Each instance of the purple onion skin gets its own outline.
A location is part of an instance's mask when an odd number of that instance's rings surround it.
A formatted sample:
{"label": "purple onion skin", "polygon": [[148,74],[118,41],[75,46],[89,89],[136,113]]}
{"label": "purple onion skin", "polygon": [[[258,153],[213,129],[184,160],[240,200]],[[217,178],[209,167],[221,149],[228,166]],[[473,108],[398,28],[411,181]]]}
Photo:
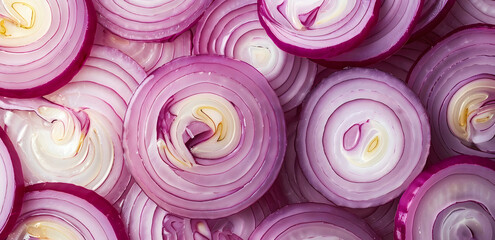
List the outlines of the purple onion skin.
{"label": "purple onion skin", "polygon": [[[8,235],[15,225],[17,219],[20,213],[22,205],[22,200],[24,193],[24,182],[23,178],[22,169],[19,158],[12,143],[7,135],[4,130],[0,127],[0,138],[2,142],[6,147],[8,149],[8,153],[1,153],[4,154],[8,154],[11,160],[13,168],[12,170],[14,174],[15,186],[14,199],[13,204],[11,207],[9,216],[7,221],[2,229],[0,229],[0,239],[6,239]],[[0,206],[4,208],[8,206]],[[5,186],[0,186],[1,187]]]}
{"label": "purple onion skin", "polygon": [[86,5],[88,17],[88,24],[84,35],[85,37],[83,42],[81,48],[68,67],[55,78],[45,84],[25,89],[9,89],[0,87],[0,95],[7,97],[18,98],[30,98],[43,96],[53,92],[67,84],[77,73],[82,67],[86,59],[89,55],[94,41],[97,23],[96,19],[96,15],[92,1],[93,0],[83,0]]}
{"label": "purple onion skin", "polygon": [[[476,156],[459,155],[445,159],[438,163],[429,167],[424,171],[411,183],[402,196],[400,200],[395,218],[395,229],[394,236],[396,240],[411,239],[406,236],[412,230],[408,228],[407,222],[411,219],[410,221],[414,220],[415,209],[413,209],[412,205],[417,206],[415,202],[421,201],[423,192],[422,189],[426,187],[426,191],[433,186],[425,186],[432,181],[436,181],[430,184],[434,184],[441,180],[433,178],[444,178],[450,175],[449,172],[449,168],[455,167],[459,165],[467,165],[478,168],[480,174],[486,174],[488,171],[491,174],[495,174],[495,162],[488,159]],[[456,170],[452,175],[459,174],[463,174]],[[459,197],[464,196],[459,193]],[[491,182],[493,186],[495,182]],[[429,231],[429,229],[425,229],[425,231]],[[489,211],[486,208],[485,211]]]}

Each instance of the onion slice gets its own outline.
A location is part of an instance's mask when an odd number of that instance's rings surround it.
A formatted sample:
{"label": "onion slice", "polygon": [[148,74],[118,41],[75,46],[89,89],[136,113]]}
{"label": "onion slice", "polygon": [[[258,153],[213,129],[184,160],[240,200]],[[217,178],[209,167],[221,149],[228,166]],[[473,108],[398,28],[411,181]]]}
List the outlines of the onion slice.
{"label": "onion slice", "polygon": [[0,5],[0,95],[10,97],[25,98],[41,96],[53,92],[67,83],[77,72],[81,67],[90,50],[93,43],[96,26],[96,18],[91,0],[1,0]]}
{"label": "onion slice", "polygon": [[194,54],[211,54],[222,55],[249,63],[263,74],[277,94],[285,112],[292,110],[300,104],[311,89],[318,65],[308,59],[295,56],[287,53],[278,48],[266,33],[259,21],[256,0],[216,0],[208,9],[205,14],[199,22],[194,38]]}
{"label": "onion slice", "polygon": [[372,26],[377,22],[380,0],[338,0],[334,1],[320,0],[303,1],[291,0],[258,0],[258,6],[259,18],[268,35],[269,35],[278,47],[287,52],[299,56],[319,59],[332,57],[349,50],[361,42],[368,34]]}
{"label": "onion slice", "polygon": [[494,45],[495,27],[491,26],[476,25],[466,27],[452,33],[422,56],[415,65],[408,78],[408,86],[418,94],[430,117],[430,122],[432,129],[432,151],[431,158],[433,162],[442,159],[460,154],[473,155],[495,159],[495,49]]}
{"label": "onion slice", "polygon": [[395,221],[396,225],[395,239],[450,239],[454,240],[467,239],[495,239],[495,204],[493,200],[495,195],[495,162],[488,159],[472,156],[456,156],[441,162],[433,166],[419,175],[406,190],[400,201]]}
{"label": "onion slice", "polygon": [[98,22],[115,34],[127,39],[147,41],[163,41],[172,39],[191,28],[197,21],[213,0],[156,0],[152,1],[130,0],[93,0],[95,8],[98,13]]}
{"label": "onion slice", "polygon": [[0,130],[0,159],[1,157],[0,171],[0,239],[5,239],[14,226],[16,220],[19,214],[21,207],[22,199],[24,192],[24,184],[22,176],[22,172],[19,159],[12,143],[7,135],[1,127]]}
{"label": "onion slice", "polygon": [[368,37],[360,44],[351,50],[337,56],[320,60],[316,60],[317,63],[324,65],[328,67],[339,68],[350,66],[367,66],[371,64],[376,63],[392,55],[397,51],[408,41],[417,22],[419,20],[420,12],[422,8],[423,0],[403,0],[399,1],[391,0],[382,0],[378,22],[371,30]]}
{"label": "onion slice", "polygon": [[297,204],[289,205],[268,216],[255,230],[248,239],[251,240],[291,239],[346,239],[353,240],[378,239],[378,237],[368,225],[364,221],[349,213],[341,209],[329,205],[313,203]]}
{"label": "onion slice", "polygon": [[366,208],[384,204],[399,196],[424,167],[430,143],[430,131],[426,113],[419,100],[404,83],[388,74],[372,69],[355,68],[337,72],[321,82],[313,91],[304,103],[300,121],[298,125],[296,141],[296,151],[302,171],[312,186],[335,204],[352,208]]}
{"label": "onion slice", "polygon": [[22,202],[22,209],[13,232],[9,234],[9,239],[15,240],[28,239],[84,239],[88,240],[95,239],[101,239],[124,240],[128,239],[123,223],[118,213],[109,202],[94,192],[85,188],[70,184],[62,183],[42,183],[28,186]]}
{"label": "onion slice", "polygon": [[261,73],[246,63],[218,56],[195,56],[176,59],[153,72],[139,87],[132,99],[125,117],[123,142],[126,160],[133,176],[143,190],[157,205],[174,214],[191,218],[204,218],[208,219],[224,217],[238,212],[252,204],[266,192],[274,181],[282,163],[286,142],[283,112],[275,94]]}

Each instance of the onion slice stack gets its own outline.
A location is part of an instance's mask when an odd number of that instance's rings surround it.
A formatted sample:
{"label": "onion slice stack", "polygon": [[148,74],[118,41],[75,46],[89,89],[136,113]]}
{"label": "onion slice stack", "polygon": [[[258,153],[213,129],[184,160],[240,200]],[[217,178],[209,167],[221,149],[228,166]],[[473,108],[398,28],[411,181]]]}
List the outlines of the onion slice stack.
{"label": "onion slice stack", "polygon": [[211,239],[211,233],[205,220],[195,220],[184,218],[171,214],[159,207],[150,199],[146,195],[137,184],[133,183],[123,202],[121,215],[130,239],[137,240],[141,239],[148,240],[177,239],[185,239],[198,240]]}
{"label": "onion slice stack", "polygon": [[495,39],[495,27],[489,26],[477,25],[458,30],[436,45],[419,59],[408,78],[408,85],[418,94],[430,117],[430,122],[432,129],[432,162],[459,154],[474,155],[495,159]]}
{"label": "onion slice stack", "polygon": [[408,188],[401,198],[396,216],[396,230],[395,235],[396,239],[447,239],[451,240],[472,239],[495,239],[495,233],[495,185],[495,162],[488,159],[472,156],[457,156],[443,161],[420,174]]}
{"label": "onion slice stack", "polygon": [[311,89],[317,69],[317,65],[308,59],[295,56],[287,53],[278,48],[266,33],[261,25],[258,17],[256,0],[216,0],[208,9],[203,17],[199,22],[194,39],[194,54],[211,54],[222,55],[249,63],[263,74],[277,94],[284,110],[289,111],[298,106]]}
{"label": "onion slice stack", "polygon": [[371,64],[376,63],[390,56],[400,49],[409,39],[418,20],[419,20],[420,12],[422,8],[423,0],[403,0],[399,1],[393,0],[383,0],[380,8],[379,19],[377,23],[371,30],[367,38],[360,44],[351,50],[337,56],[331,58],[327,58],[323,60],[317,60],[318,63],[329,67],[339,68],[349,66],[367,66]]}
{"label": "onion slice stack", "polygon": [[377,20],[381,0],[339,0],[335,1],[317,0],[308,1],[286,0],[258,0],[258,6],[259,18],[268,35],[269,35],[278,47],[287,52],[299,56],[319,59],[332,57],[349,50],[361,42],[367,35]]}
{"label": "onion slice stack", "polygon": [[107,199],[110,203],[115,203],[121,196],[130,180],[131,176],[124,164],[124,158],[122,144],[123,118],[133,92],[146,75],[143,69],[129,57],[117,50],[108,47],[94,46],[90,56],[81,70],[67,85],[53,93],[42,98],[20,100],[3,98],[0,102],[2,123],[6,125],[6,130],[11,139],[15,139],[15,146],[18,151],[24,173],[24,179],[28,185],[43,182],[63,182],[75,184],[93,190]]}
{"label": "onion slice stack", "polygon": [[145,193],[162,208],[174,214],[192,218],[220,218],[236,213],[252,204],[266,192],[274,181],[282,163],[286,142],[283,112],[276,96],[263,75],[246,63],[219,56],[195,56],[176,59],[153,72],[139,87],[132,99],[125,116],[123,141],[126,159],[133,176]]}
{"label": "onion slice stack", "polygon": [[22,199],[24,192],[24,184],[20,162],[17,154],[12,143],[2,128],[0,128],[0,159],[1,157],[0,171],[0,239],[5,239],[14,226],[17,217],[18,217],[21,207]]}
{"label": "onion slice stack", "polygon": [[312,186],[335,204],[352,208],[365,208],[384,204],[399,196],[424,167],[430,143],[430,131],[426,113],[419,100],[404,83],[388,74],[372,69],[356,68],[337,72],[321,82],[314,90],[303,104],[302,117],[297,128],[296,149],[302,171]]}
{"label": "onion slice stack", "polygon": [[64,85],[75,75],[82,65],[90,50],[93,42],[96,25],[96,17],[90,0],[1,0],[0,5],[0,95],[11,97],[26,98],[40,96],[53,92]]}
{"label": "onion slice stack", "polygon": [[359,240],[378,239],[378,237],[373,231],[365,222],[353,215],[341,209],[329,205],[313,203],[297,204],[289,205],[268,216],[255,230],[248,239],[251,240],[291,239],[340,239]]}
{"label": "onion slice stack", "polygon": [[16,240],[27,239],[79,239],[94,240],[98,239],[121,240],[129,239],[126,234],[124,226],[120,217],[112,205],[100,196],[92,191],[75,185],[63,183],[42,183],[27,187],[22,204],[22,210],[14,228],[13,232],[11,232],[8,239]]}
{"label": "onion slice stack", "polygon": [[163,41],[172,39],[191,28],[197,21],[213,0],[156,0],[152,1],[130,0],[93,0],[95,8],[98,13],[98,22],[115,34],[127,39],[147,41]]}

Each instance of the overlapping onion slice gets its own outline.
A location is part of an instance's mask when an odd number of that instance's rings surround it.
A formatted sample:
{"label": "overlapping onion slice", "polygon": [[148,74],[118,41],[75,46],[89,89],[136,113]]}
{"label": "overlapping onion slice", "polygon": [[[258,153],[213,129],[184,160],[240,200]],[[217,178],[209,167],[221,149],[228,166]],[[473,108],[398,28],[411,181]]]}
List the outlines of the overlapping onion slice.
{"label": "overlapping onion slice", "polygon": [[24,100],[3,98],[0,102],[2,120],[8,134],[14,142],[19,154],[24,172],[24,179],[27,184],[32,184],[40,182],[66,182],[82,186],[95,191],[112,203],[119,199],[130,179],[130,174],[124,165],[122,142],[123,119],[128,102],[139,82],[145,78],[145,72],[139,65],[130,58],[117,50],[106,47],[94,46],[93,51],[81,71],[73,78],[71,82],[54,93],[43,98],[29,99]]}
{"label": "overlapping onion slice", "polygon": [[63,86],[75,75],[82,65],[90,50],[93,42],[96,25],[96,18],[91,1],[87,0],[0,0],[0,95],[12,97],[20,97],[24,98],[44,95],[52,92]]}
{"label": "overlapping onion slice", "polygon": [[373,231],[365,222],[353,215],[343,210],[333,206],[316,203],[302,203],[289,205],[268,216],[255,230],[249,238],[251,240],[291,239],[346,239],[353,240],[378,239],[378,237]]}
{"label": "overlapping onion slice", "polygon": [[133,176],[146,194],[160,206],[171,213],[192,218],[215,218],[224,217],[240,211],[253,203],[263,195],[274,181],[282,163],[286,143],[285,136],[285,126],[281,107],[275,94],[261,73],[246,63],[218,56],[195,56],[179,58],[165,65],[154,72],[141,84],[132,99],[126,114],[124,125],[124,147],[126,159]]}
{"label": "overlapping onion slice", "polygon": [[124,226],[120,217],[117,212],[108,201],[92,191],[75,185],[63,183],[42,183],[33,185],[27,187],[22,204],[22,210],[14,228],[7,239],[12,240],[39,239],[90,240],[110,239],[113,240],[124,240],[128,239]]}
{"label": "overlapping onion slice", "polygon": [[454,5],[445,18],[434,30],[438,35],[444,36],[453,30],[466,25],[482,23],[489,24],[495,24],[495,2],[490,0],[456,0]]}
{"label": "overlapping onion slice", "polygon": [[285,51],[299,56],[319,59],[332,57],[349,50],[361,42],[367,35],[377,20],[381,0],[339,0],[335,1],[319,0],[302,1],[294,0],[258,0],[258,6],[259,18],[268,35],[269,35],[278,47]]}
{"label": "overlapping onion slice", "polygon": [[439,43],[422,57],[411,71],[407,84],[418,94],[430,117],[430,121],[432,129],[432,157],[433,161],[460,154],[475,155],[490,158],[495,158],[495,43],[495,28],[491,26],[472,26],[455,32]]}
{"label": "overlapping onion slice", "polygon": [[154,240],[171,239],[179,240],[183,239],[198,240],[212,239],[210,230],[205,220],[194,220],[180,217],[176,215],[169,213],[156,205],[152,200],[148,198],[138,185],[134,183],[127,194],[123,202],[122,211],[121,215],[130,239],[137,240],[141,239],[148,240]]}
{"label": "overlapping onion slice", "polygon": [[310,90],[312,86],[317,69],[317,65],[308,59],[295,56],[279,49],[269,37],[261,25],[258,16],[256,0],[220,0],[213,3],[199,22],[194,39],[194,54],[212,54],[223,55],[244,61],[255,67],[266,77],[278,96],[284,111],[290,111],[299,105]]}
{"label": "overlapping onion slice", "polygon": [[450,10],[454,4],[455,4],[456,0],[423,0],[423,7],[417,24],[414,29],[412,38],[416,38],[421,36],[425,34],[431,30],[440,23]]}
{"label": "overlapping onion slice", "polygon": [[95,8],[98,13],[98,22],[114,33],[122,37],[127,39],[149,41],[154,41],[169,40],[188,30],[200,17],[213,0],[154,0],[150,1],[132,0],[93,0]]}
{"label": "overlapping onion slice", "polygon": [[403,0],[399,1],[391,0],[382,0],[378,21],[364,41],[351,50],[334,57],[321,60],[317,60],[318,63],[329,67],[364,66],[378,62],[390,56],[400,49],[408,40],[412,33],[417,21],[419,20],[420,12],[422,8],[423,0]]}
{"label": "overlapping onion slice", "polygon": [[457,156],[443,161],[420,174],[405,192],[400,201],[396,217],[396,230],[395,235],[396,239],[447,239],[451,240],[472,239],[489,240],[495,238],[495,190],[495,163],[488,159],[472,156]]}
{"label": "overlapping onion slice", "polygon": [[304,102],[297,131],[296,148],[298,159],[304,174],[315,189],[337,205],[355,208],[364,208],[385,204],[398,196],[421,171],[425,164],[430,142],[430,131],[425,111],[420,102],[414,94],[404,83],[388,74],[372,69],[355,68],[338,72],[321,82]]}
{"label": "overlapping onion slice", "polygon": [[18,156],[9,138],[2,128],[0,128],[0,203],[0,239],[5,239],[12,229],[19,214],[21,207],[22,199],[24,192],[24,184],[22,176],[22,172]]}
{"label": "overlapping onion slice", "polygon": [[97,44],[112,47],[118,49],[126,54],[139,63],[148,74],[159,67],[172,60],[179,57],[192,55],[192,35],[190,31],[186,31],[177,37],[172,41],[168,42],[145,42],[125,39],[112,33],[99,25],[96,33],[95,42]]}

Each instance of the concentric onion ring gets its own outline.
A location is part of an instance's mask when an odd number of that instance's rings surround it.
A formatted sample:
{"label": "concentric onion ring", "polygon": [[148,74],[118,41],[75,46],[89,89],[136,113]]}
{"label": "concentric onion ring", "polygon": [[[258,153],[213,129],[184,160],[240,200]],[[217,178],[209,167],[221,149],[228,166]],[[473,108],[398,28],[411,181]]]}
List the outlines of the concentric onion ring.
{"label": "concentric onion ring", "polygon": [[432,129],[432,160],[437,160],[460,154],[473,155],[495,159],[495,49],[494,45],[495,31],[494,26],[471,26],[453,33],[430,50],[418,61],[412,70],[408,79],[408,84],[419,96],[429,115]]}
{"label": "concentric onion ring", "polygon": [[261,197],[273,183],[280,168],[285,150],[285,126],[281,107],[275,94],[263,76],[251,66],[242,62],[218,56],[196,56],[176,59],[155,71],[140,86],[133,97],[126,113],[123,141],[126,159],[133,176],[145,193],[161,207],[174,214],[192,218],[216,218],[228,216],[244,209]]}
{"label": "concentric onion ring", "polygon": [[421,171],[425,164],[430,142],[430,131],[426,114],[419,100],[400,80],[377,70],[356,68],[337,72],[321,82],[303,104],[302,117],[297,128],[296,149],[301,167],[309,182],[323,195],[337,205],[355,208],[364,208],[385,204],[398,196]]}
{"label": "concentric onion ring", "polygon": [[300,56],[318,59],[332,57],[349,50],[361,42],[368,34],[372,26],[377,22],[380,0],[340,0],[336,1],[318,0],[307,1],[287,0],[258,0],[258,6],[259,18],[267,33],[279,48],[289,53]]}
{"label": "concentric onion ring", "polygon": [[11,97],[26,98],[40,96],[50,93],[61,87],[69,81],[81,67],[91,48],[96,27],[96,18],[91,1],[87,0],[0,0],[0,95]]}
{"label": "concentric onion ring", "polygon": [[160,41],[169,40],[188,30],[200,17],[213,0],[155,0],[151,1],[131,0],[93,0],[95,8],[98,13],[98,22],[114,33],[122,37],[127,39],[149,41]]}
{"label": "concentric onion ring", "polygon": [[295,56],[287,53],[278,48],[268,36],[259,21],[256,0],[218,0],[213,3],[199,22],[194,39],[194,54],[213,54],[226,56],[246,62],[253,66],[265,76],[279,97],[284,111],[290,111],[299,105],[311,89],[318,65],[308,59]]}
{"label": "concentric onion ring", "polygon": [[118,200],[124,191],[131,177],[129,171],[125,168],[122,144],[123,119],[127,107],[127,103],[138,85],[146,76],[142,68],[130,58],[117,50],[108,47],[94,46],[91,55],[79,73],[66,85],[52,94],[42,98],[25,100],[9,99],[5,98],[0,100],[2,122],[6,127],[7,134],[15,141],[15,146],[19,153],[26,183],[31,184],[42,182],[65,182],[83,186],[98,193],[112,203]]}
{"label": "concentric onion ring", "polygon": [[395,235],[396,239],[447,239],[451,240],[472,239],[489,240],[495,238],[495,190],[495,163],[487,159],[473,156],[457,156],[443,161],[420,174],[408,188],[401,198],[396,216],[396,230]]}
{"label": "concentric onion ring", "polygon": [[9,138],[2,128],[0,128],[0,162],[1,160],[0,169],[0,239],[5,239],[14,226],[17,217],[18,217],[21,207],[22,199],[24,192],[24,184],[22,176],[22,172],[18,156]]}
{"label": "concentric onion ring", "polygon": [[98,239],[125,240],[129,239],[126,234],[124,226],[120,217],[111,204],[94,192],[81,187],[70,184],[62,183],[44,183],[34,185],[27,187],[22,204],[22,210],[13,231],[7,238],[13,240],[36,239],[41,239],[94,240]]}
{"label": "concentric onion ring", "polygon": [[291,239],[346,239],[353,240],[378,239],[378,237],[373,231],[365,222],[353,215],[341,209],[329,205],[313,203],[305,203],[301,204],[295,204],[287,206],[268,216],[255,230],[249,238],[251,240]]}

